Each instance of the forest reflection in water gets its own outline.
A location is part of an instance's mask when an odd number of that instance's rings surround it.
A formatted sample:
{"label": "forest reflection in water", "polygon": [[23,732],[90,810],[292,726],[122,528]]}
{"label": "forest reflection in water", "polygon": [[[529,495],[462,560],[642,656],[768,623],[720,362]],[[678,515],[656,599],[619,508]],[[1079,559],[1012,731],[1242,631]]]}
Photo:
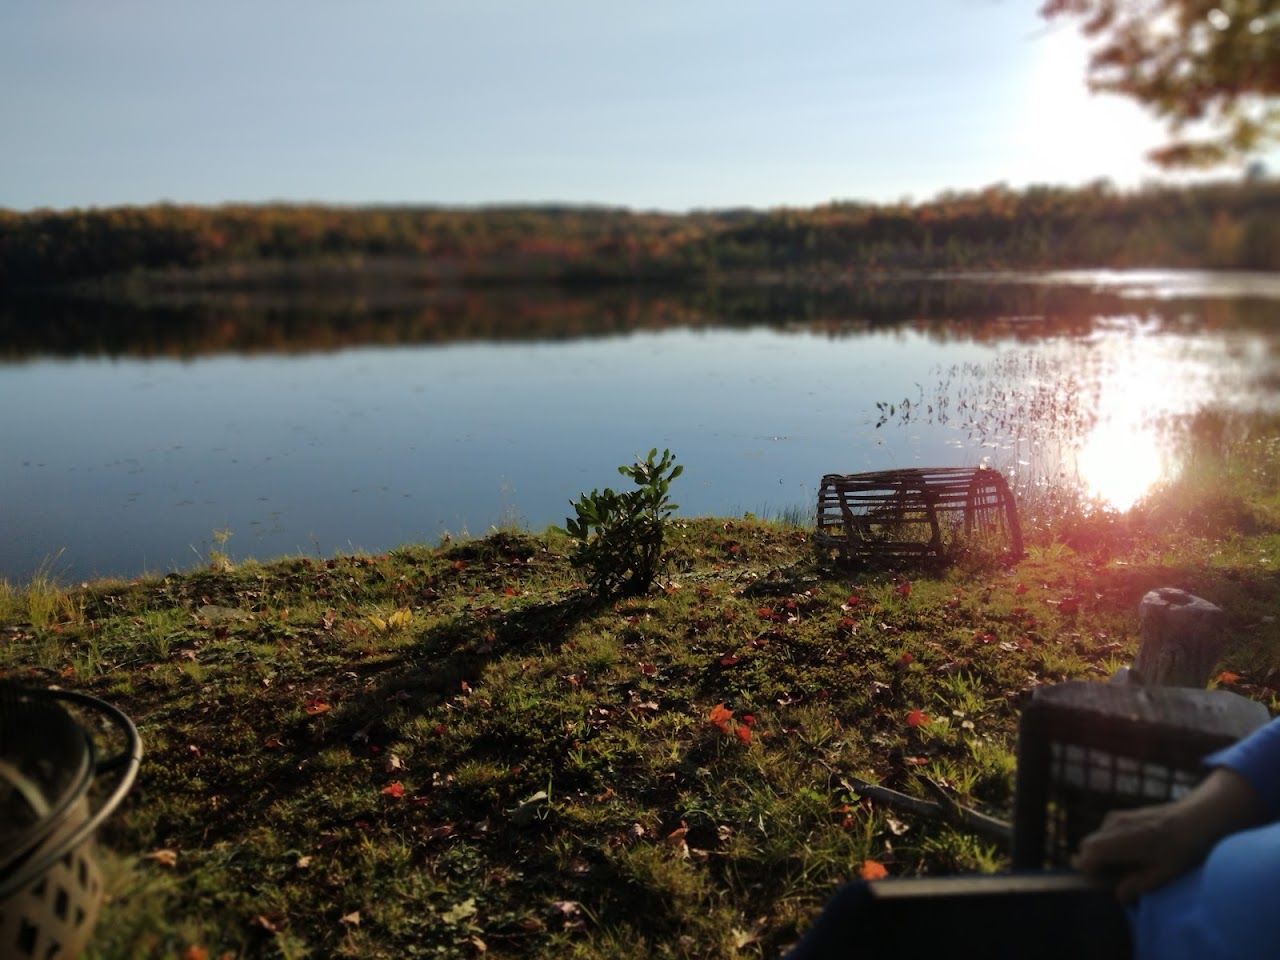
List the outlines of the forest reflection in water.
{"label": "forest reflection in water", "polygon": [[685,513],[809,512],[821,473],[900,466],[993,463],[1024,486],[1069,481],[1122,510],[1175,467],[1170,446],[1177,424],[1209,407],[1249,409],[1273,398],[1280,298],[1208,295],[1180,276],[1173,296],[1158,283],[1102,290],[1023,283],[899,281],[857,287],[567,291],[550,288],[404,292],[279,290],[154,296],[146,304],[36,299],[0,305],[0,430],[10,443],[0,476],[11,508],[0,522],[0,575],[21,581],[55,554],[54,571],[73,578],[189,566],[208,550],[212,530],[230,529],[232,556],[382,548],[504,522],[561,523],[569,499],[585,488],[614,482],[616,464],[654,445],[671,447],[688,467],[678,498]]}

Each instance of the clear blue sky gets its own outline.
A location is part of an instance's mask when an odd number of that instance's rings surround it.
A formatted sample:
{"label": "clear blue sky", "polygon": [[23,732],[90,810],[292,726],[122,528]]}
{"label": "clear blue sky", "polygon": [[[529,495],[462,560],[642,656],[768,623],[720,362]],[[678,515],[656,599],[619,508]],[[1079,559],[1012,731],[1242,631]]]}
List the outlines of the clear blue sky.
{"label": "clear blue sky", "polygon": [[1004,182],[1080,182],[1104,175],[1128,185],[1155,173],[1140,157],[1160,131],[1136,106],[1115,98],[1090,98],[1084,88],[1084,47],[1069,24],[1047,28],[1036,15],[1039,0],[778,0],[649,0],[637,4],[608,0],[256,0],[2,0],[0,12],[0,206],[18,209],[155,202],[291,201],[441,203],[569,201],[661,208],[804,205],[836,199],[889,200]]}

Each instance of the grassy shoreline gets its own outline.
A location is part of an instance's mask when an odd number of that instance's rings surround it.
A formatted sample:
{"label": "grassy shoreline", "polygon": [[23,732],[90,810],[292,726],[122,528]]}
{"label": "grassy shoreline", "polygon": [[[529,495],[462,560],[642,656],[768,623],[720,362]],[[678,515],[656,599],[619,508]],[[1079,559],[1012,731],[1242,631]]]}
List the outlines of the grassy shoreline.
{"label": "grassy shoreline", "polygon": [[0,588],[0,676],[84,689],[117,703],[137,720],[148,752],[134,793],[103,833],[112,896],[95,937],[94,956],[406,956],[773,957],[805,927],[834,887],[873,859],[894,875],[1000,869],[1002,853],[967,833],[896,815],[849,792],[839,781],[845,772],[923,796],[925,776],[967,805],[1008,817],[1018,703],[1037,685],[1073,678],[1102,679],[1134,656],[1139,597],[1154,586],[1178,585],[1224,606],[1230,634],[1221,682],[1280,710],[1280,514],[1278,442],[1256,435],[1128,517],[1081,518],[1042,534],[1016,566],[960,564],[942,572],[853,573],[817,564],[803,528],[748,519],[674,519],[665,578],[649,595],[600,606],[584,598],[563,535],[498,532],[479,540],[400,548],[385,554],[228,565],[128,583]]}

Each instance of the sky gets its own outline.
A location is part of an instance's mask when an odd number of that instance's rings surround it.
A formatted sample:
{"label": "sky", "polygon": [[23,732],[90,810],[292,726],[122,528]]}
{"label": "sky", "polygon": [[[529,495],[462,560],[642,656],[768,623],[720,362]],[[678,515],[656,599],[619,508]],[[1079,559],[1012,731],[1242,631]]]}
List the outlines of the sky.
{"label": "sky", "polygon": [[1086,46],[1069,23],[1046,25],[1037,17],[1038,0],[777,0],[457,0],[217,0],[3,0],[0,11],[0,207],[20,210],[147,203],[297,202],[475,204],[517,202],[594,203],[648,209],[803,206],[835,200],[915,200],[996,183],[1080,183],[1103,176],[1130,186],[1157,175],[1142,154],[1162,139],[1159,125],[1126,99],[1089,95],[1084,84]]}

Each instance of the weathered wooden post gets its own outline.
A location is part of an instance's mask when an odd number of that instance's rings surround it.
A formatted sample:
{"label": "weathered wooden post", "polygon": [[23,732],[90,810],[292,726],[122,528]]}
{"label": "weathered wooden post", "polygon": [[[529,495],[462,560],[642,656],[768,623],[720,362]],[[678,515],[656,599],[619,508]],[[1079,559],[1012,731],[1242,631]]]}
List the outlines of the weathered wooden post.
{"label": "weathered wooden post", "polygon": [[1178,588],[1164,587],[1146,593],[1140,603],[1140,645],[1127,681],[1148,686],[1206,687],[1225,643],[1223,610],[1212,603]]}

